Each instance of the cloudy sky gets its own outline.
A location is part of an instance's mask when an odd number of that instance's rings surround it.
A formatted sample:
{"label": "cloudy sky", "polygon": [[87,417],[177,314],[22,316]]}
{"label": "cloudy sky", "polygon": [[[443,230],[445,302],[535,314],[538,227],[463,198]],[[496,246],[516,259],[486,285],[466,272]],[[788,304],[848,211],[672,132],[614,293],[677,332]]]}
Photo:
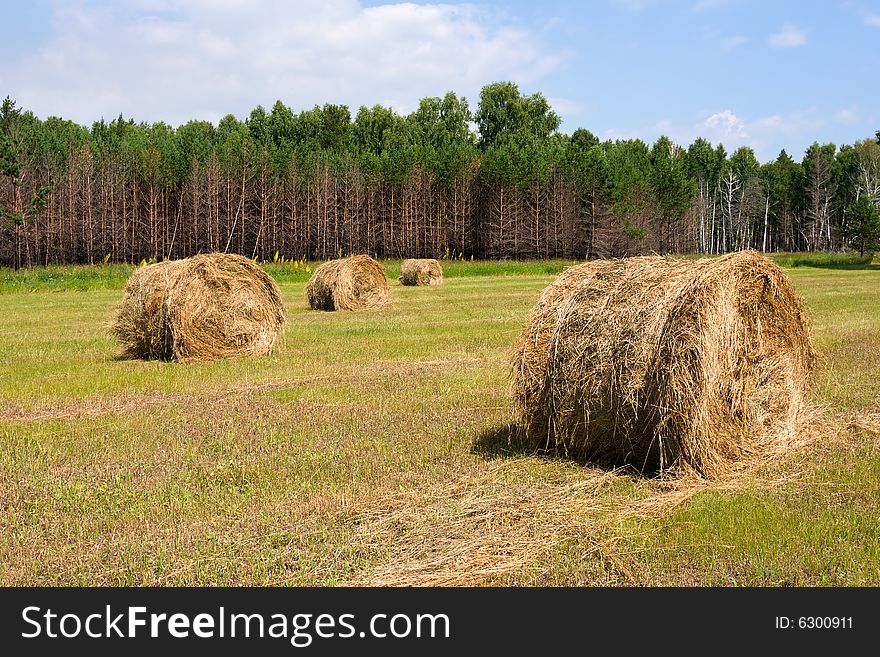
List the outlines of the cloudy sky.
{"label": "cloudy sky", "polygon": [[820,2],[749,0],[597,0],[593,2],[536,3],[516,0],[437,4],[339,0],[186,0],[58,1],[38,0],[4,7],[4,39],[0,44],[0,90],[40,116],[58,115],[86,124],[116,115],[177,124],[195,118],[216,121],[228,112],[244,118],[257,103],[269,107],[278,98],[298,111],[326,102],[344,103],[353,108],[380,103],[408,113],[422,97],[453,91],[467,95],[475,108],[481,86],[495,80],[514,80],[524,92],[543,92],[563,119],[564,132],[584,126],[603,138],[639,137],[651,141],[663,133],[685,145],[698,135],[728,146],[751,145],[763,161],[775,157],[782,147],[798,157],[812,140],[846,143],[873,135],[880,127],[880,2],[827,0]]}

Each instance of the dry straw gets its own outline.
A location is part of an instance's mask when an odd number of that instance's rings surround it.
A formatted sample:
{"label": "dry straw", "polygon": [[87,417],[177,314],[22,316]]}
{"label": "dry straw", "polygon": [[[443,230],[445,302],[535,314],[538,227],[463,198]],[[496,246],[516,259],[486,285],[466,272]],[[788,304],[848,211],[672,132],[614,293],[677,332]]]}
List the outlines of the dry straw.
{"label": "dry straw", "polygon": [[209,360],[270,353],[286,319],[286,312],[277,285],[265,271],[249,259],[236,255],[215,253],[139,267],[130,277],[113,329],[128,357],[188,361]]}
{"label": "dry straw", "polygon": [[435,259],[404,259],[401,265],[401,273],[398,279],[402,285],[412,286],[435,285],[441,284],[443,280],[443,272],[440,263]]}
{"label": "dry straw", "polygon": [[713,259],[690,260],[651,256],[591,262],[565,270],[543,293],[514,349],[514,397],[521,426],[531,440],[574,456],[613,463],[629,463],[644,471],[689,470],[704,476],[718,475],[741,457],[776,448],[793,437],[805,409],[815,357],[802,305],[781,268],[755,252],[745,251]]}
{"label": "dry straw", "polygon": [[384,269],[380,263],[366,255],[357,255],[330,261],[316,268],[306,287],[306,295],[311,308],[321,310],[366,310],[383,308],[389,304],[389,285]]}

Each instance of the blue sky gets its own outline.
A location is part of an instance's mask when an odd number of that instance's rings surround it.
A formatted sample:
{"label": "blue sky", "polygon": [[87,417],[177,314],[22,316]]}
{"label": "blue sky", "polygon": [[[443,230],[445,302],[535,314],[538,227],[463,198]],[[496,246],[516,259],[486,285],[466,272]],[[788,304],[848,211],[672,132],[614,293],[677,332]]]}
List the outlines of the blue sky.
{"label": "blue sky", "polygon": [[496,80],[515,80],[524,92],[544,92],[563,119],[564,132],[584,126],[603,138],[639,137],[650,142],[663,133],[685,146],[698,135],[733,147],[751,145],[762,160],[772,159],[783,147],[798,158],[813,140],[848,143],[871,136],[880,128],[880,1],[611,0],[545,3],[502,1],[439,4],[423,2],[403,4],[350,0],[191,0],[39,1],[9,4],[4,10],[5,38],[0,45],[0,90],[40,116],[58,115],[84,123],[121,114],[140,120],[163,120],[176,125],[193,117],[215,121],[228,112],[243,118],[258,102],[268,107],[278,98],[298,110],[325,102],[390,105],[402,113],[413,110],[421,97],[453,91],[467,95],[475,108],[481,85]]}

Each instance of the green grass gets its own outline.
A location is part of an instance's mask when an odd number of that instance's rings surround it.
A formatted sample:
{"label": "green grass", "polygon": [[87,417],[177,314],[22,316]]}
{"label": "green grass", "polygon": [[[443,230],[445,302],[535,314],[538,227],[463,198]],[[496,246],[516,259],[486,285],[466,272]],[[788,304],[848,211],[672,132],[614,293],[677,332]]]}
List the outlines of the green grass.
{"label": "green grass", "polygon": [[880,269],[880,265],[876,261],[874,254],[868,253],[861,255],[854,253],[830,253],[818,252],[816,253],[785,253],[771,254],[770,256],[779,266],[787,268],[803,267],[857,269],[868,268]]}
{"label": "green grass", "polygon": [[[104,265],[55,265],[17,270],[0,267],[0,294],[13,292],[74,290],[83,291],[124,288],[134,266],[123,264]],[[575,261],[558,260],[542,261],[488,261],[444,260],[442,264],[446,278],[485,276],[498,276],[558,274],[566,267],[572,265]],[[263,263],[264,269],[280,283],[306,282],[321,261],[301,261],[286,263]],[[396,279],[400,273],[400,260],[383,260],[389,278]]]}
{"label": "green grass", "polygon": [[[115,266],[2,271],[4,312],[0,317],[0,550],[0,584],[331,584],[386,581],[405,565],[449,561],[443,572],[467,582],[506,584],[880,584],[880,441],[866,429],[850,431],[768,466],[733,492],[708,488],[663,513],[620,513],[664,496],[664,483],[530,455],[507,441],[506,426],[512,421],[505,354],[541,290],[566,263],[444,263],[448,280],[438,288],[406,288],[392,281],[392,309],[368,314],[310,312],[304,304],[305,272],[266,266],[278,278],[291,317],[280,348],[271,357],[188,365],[121,360],[107,328],[129,268]],[[838,425],[846,418],[880,419],[880,273],[876,269],[797,266],[789,273],[813,314],[816,345],[822,355],[816,395]]]}
{"label": "green grass", "polygon": [[[0,293],[50,290],[65,290],[88,291],[100,289],[123,289],[134,265],[110,264],[106,265],[55,265],[18,270],[0,267]],[[531,261],[450,259],[442,261],[445,278],[487,276],[555,275],[578,261],[571,260],[549,260]],[[860,255],[849,253],[780,253],[769,255],[779,265],[786,268],[803,267],[849,269],[880,269],[873,254]],[[292,261],[283,263],[265,262],[263,268],[279,282],[306,282],[320,261]],[[383,260],[389,278],[396,279],[400,272],[400,260]]]}
{"label": "green grass", "polygon": [[65,290],[88,291],[102,289],[116,289],[123,288],[133,268],[131,265],[118,264],[106,265],[83,266],[71,265],[55,265],[16,270],[9,268],[0,268],[0,293],[31,291],[52,291]]}

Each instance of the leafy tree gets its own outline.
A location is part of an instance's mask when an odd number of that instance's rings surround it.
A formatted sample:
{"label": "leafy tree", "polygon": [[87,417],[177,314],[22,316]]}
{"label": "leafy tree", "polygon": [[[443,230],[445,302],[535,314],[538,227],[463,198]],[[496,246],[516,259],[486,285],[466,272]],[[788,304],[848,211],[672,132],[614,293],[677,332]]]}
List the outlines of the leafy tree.
{"label": "leafy tree", "polygon": [[615,211],[621,214],[636,212],[642,209],[648,197],[651,193],[651,168],[650,151],[647,145],[638,139],[608,143],[604,145],[613,183],[611,198]]}
{"label": "leafy tree", "polygon": [[303,146],[307,149],[327,152],[342,153],[348,150],[352,142],[352,129],[350,112],[347,106],[327,103],[322,107],[316,106],[312,109],[301,112],[296,118],[295,131],[295,141],[297,146]]}
{"label": "leafy tree", "polygon": [[527,96],[521,94],[517,85],[511,82],[496,82],[483,87],[481,91],[480,102],[474,118],[477,125],[480,148],[484,151],[495,145],[512,139],[535,138],[539,140],[547,138],[557,130],[560,124],[560,118],[550,107],[545,97],[540,92]]}
{"label": "leafy tree", "polygon": [[390,136],[390,132],[402,119],[389,108],[380,105],[376,105],[371,108],[362,105],[355,118],[352,128],[352,139],[355,149],[362,154],[368,154],[377,156],[381,155],[386,146],[386,136]]}
{"label": "leafy tree", "polygon": [[578,128],[571,134],[571,141],[574,146],[580,150],[586,151],[594,146],[598,146],[600,142],[598,138],[591,132],[583,128]]}
{"label": "leafy tree", "polygon": [[657,204],[659,215],[658,219],[661,243],[670,227],[681,221],[685,212],[692,206],[696,190],[695,181],[687,174],[687,161],[681,148],[674,144],[666,137],[662,136],[655,143],[651,151],[651,175],[650,182]]}
{"label": "leafy tree", "polygon": [[815,142],[807,149],[803,162],[803,167],[806,178],[804,187],[805,211],[805,232],[809,238],[808,248],[824,250],[831,247],[832,237],[831,233],[833,221],[832,212],[832,200],[835,195],[834,184],[835,180],[834,167],[836,148],[835,144],[819,144]]}
{"label": "leafy tree", "polygon": [[281,100],[277,100],[273,106],[266,120],[265,125],[268,138],[278,149],[283,149],[287,146],[295,139],[296,133],[296,118],[292,110],[285,105]]}
{"label": "leafy tree", "polygon": [[261,145],[265,144],[268,136],[268,130],[269,116],[262,105],[258,105],[251,112],[248,118],[245,122],[249,131],[253,143],[257,145]]}
{"label": "leafy tree", "polygon": [[8,95],[0,106],[0,174],[10,180],[13,191],[13,198],[11,207],[0,206],[0,219],[14,229],[16,237],[16,269],[21,265],[21,227],[32,225],[45,205],[52,186],[42,184],[26,202],[22,197],[21,188],[21,178],[25,164],[23,156],[22,113]]}
{"label": "leafy tree", "polygon": [[177,128],[175,134],[183,160],[187,162],[193,159],[203,164],[214,149],[216,136],[216,129],[211,122],[193,120]]}
{"label": "leafy tree", "polygon": [[857,193],[864,191],[875,198],[880,198],[880,143],[866,139],[854,143],[853,150],[855,151],[858,164],[858,172]]}
{"label": "leafy tree", "polygon": [[596,236],[611,203],[614,186],[611,169],[605,152],[598,142],[588,147],[593,140],[573,137],[570,145],[569,168],[575,183],[580,213],[584,220],[581,229],[584,233],[584,255],[590,259],[596,255]]}
{"label": "leafy tree", "polygon": [[799,220],[803,200],[803,167],[792,159],[783,148],[775,161],[771,164],[772,168],[771,178],[774,213],[774,222],[778,228],[778,247],[784,250],[796,250],[800,247]]}
{"label": "leafy tree", "polygon": [[842,229],[845,238],[863,255],[868,251],[875,251],[880,249],[880,212],[874,202],[867,195],[863,195],[846,211],[846,222]]}
{"label": "leafy tree", "polygon": [[698,236],[700,251],[706,253],[715,251],[716,244],[714,240],[715,220],[721,172],[726,160],[726,153],[720,144],[717,150],[706,139],[698,138],[688,147],[687,158],[688,176],[696,182],[696,195],[695,200],[697,216],[699,221]]}
{"label": "leafy tree", "polygon": [[470,111],[467,99],[463,97],[459,99],[454,93],[449,92],[443,98],[431,97],[422,99],[417,110],[407,118],[414,128],[414,135],[421,144],[439,149],[452,144],[473,144],[473,136],[469,128],[469,124],[473,117]]}

